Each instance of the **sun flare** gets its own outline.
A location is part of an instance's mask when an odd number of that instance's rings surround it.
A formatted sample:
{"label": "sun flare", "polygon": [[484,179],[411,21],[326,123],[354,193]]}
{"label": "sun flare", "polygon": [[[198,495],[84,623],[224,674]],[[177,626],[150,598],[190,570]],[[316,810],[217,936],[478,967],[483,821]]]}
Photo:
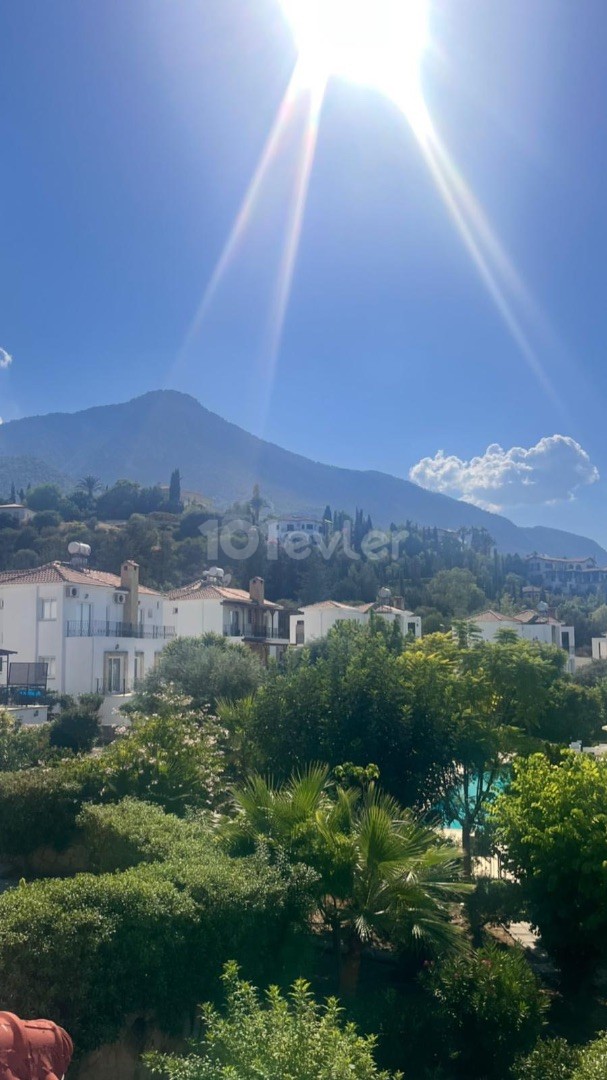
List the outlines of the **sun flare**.
{"label": "sun flare", "polygon": [[300,78],[312,85],[324,85],[329,77],[334,76],[375,88],[396,101],[406,114],[420,107],[421,97],[420,81],[422,60],[428,44],[428,0],[281,0],[282,7],[292,30],[299,55]]}

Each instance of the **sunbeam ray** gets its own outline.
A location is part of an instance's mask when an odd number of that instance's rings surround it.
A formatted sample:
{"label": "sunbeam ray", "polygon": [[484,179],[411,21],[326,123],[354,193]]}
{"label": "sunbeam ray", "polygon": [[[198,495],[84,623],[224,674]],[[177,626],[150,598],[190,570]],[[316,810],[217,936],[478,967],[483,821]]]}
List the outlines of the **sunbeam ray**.
{"label": "sunbeam ray", "polygon": [[305,128],[296,172],[287,230],[286,230],[274,301],[270,315],[266,354],[268,365],[268,377],[272,380],[280,345],[293,278],[301,234],[310,180],[316,149],[320,114],[327,84],[318,83],[308,90],[308,107]]}
{"label": "sunbeam ray", "polygon": [[221,254],[205,290],[201,301],[187,331],[178,356],[178,362],[188,351],[199,331],[219,286],[237,251],[253,214],[263,186],[293,114],[296,105],[302,92],[301,63],[297,61],[278,112],[256,169]]}
{"label": "sunbeam ray", "polygon": [[544,317],[537,307],[494,232],[483,210],[451,158],[440,138],[422,97],[420,89],[419,101],[413,115],[394,98],[411,125],[434,181],[468,252],[504,323],[542,389],[564,416],[567,411],[543,367],[537,352],[515,309],[515,303],[523,309],[528,320],[543,337],[554,337]]}

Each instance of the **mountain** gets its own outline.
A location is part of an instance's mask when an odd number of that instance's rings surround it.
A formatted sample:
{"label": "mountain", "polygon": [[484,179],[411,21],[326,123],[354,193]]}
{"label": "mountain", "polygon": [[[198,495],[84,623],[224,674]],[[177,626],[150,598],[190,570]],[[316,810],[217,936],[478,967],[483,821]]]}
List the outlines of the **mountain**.
{"label": "mountain", "polygon": [[166,481],[174,467],[181,468],[183,487],[201,492],[220,506],[248,498],[256,482],[277,511],[324,509],[325,504],[352,511],[361,506],[378,526],[410,521],[446,529],[469,527],[487,528],[501,551],[524,554],[535,551],[569,557],[592,555],[607,565],[607,552],[595,541],[556,529],[518,527],[507,519],[384,473],[338,468],[300,456],[254,436],[206,409],[190,395],[167,390],[151,392],[122,404],[97,407],[78,412],[29,417],[0,425],[0,477],[8,459],[32,459],[32,483],[41,482],[35,471],[42,461],[49,473],[74,480],[91,473],[109,484],[122,477],[148,485]]}
{"label": "mountain", "polygon": [[59,486],[61,490],[68,490],[72,485],[72,479],[39,458],[29,454],[22,456],[0,456],[0,493],[9,494],[13,483],[17,492],[22,488],[27,488],[28,484],[35,486],[49,483]]}

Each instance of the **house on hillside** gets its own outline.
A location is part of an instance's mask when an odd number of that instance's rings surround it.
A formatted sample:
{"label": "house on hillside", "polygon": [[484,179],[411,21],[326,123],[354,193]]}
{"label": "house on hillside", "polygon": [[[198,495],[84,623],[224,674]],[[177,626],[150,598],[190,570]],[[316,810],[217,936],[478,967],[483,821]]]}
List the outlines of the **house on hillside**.
{"label": "house on hillside", "polygon": [[607,584],[607,567],[599,567],[594,557],[576,558],[555,557],[535,554],[526,558],[527,570],[531,584],[542,587],[553,593],[563,593],[571,595],[579,594],[594,590],[599,585]]}
{"label": "house on hillside", "polygon": [[223,584],[223,572],[214,567],[215,574],[208,574],[202,579],[168,593],[165,599],[165,618],[175,627],[178,636],[198,636],[210,632],[225,636],[233,641],[245,643],[265,664],[271,659],[279,659],[289,646],[289,630],[286,614],[281,606],[265,599],[265,586],[262,578],[256,577],[251,580],[248,591]]}
{"label": "house on hillside", "polygon": [[279,545],[295,534],[302,534],[310,539],[315,535],[319,536],[323,535],[323,522],[318,518],[312,515],[300,514],[292,514],[279,519],[270,520],[267,524],[268,534],[268,543]]}
{"label": "house on hillside", "polygon": [[0,515],[10,517],[19,526],[26,524],[34,518],[34,511],[24,505],[17,503],[9,503],[5,504],[0,504]]}
{"label": "house on hillside", "polygon": [[554,645],[565,650],[567,657],[566,669],[572,674],[575,669],[575,627],[562,624],[553,616],[544,604],[545,610],[530,610],[521,612],[516,615],[508,615],[491,610],[470,617],[466,622],[479,630],[484,641],[494,642],[500,630],[505,629],[512,630],[520,637],[525,640]]}
{"label": "house on hillside", "polygon": [[382,598],[377,602],[362,604],[350,604],[329,600],[306,606],[290,617],[290,637],[291,645],[302,646],[325,637],[338,622],[349,621],[362,625],[367,625],[373,612],[390,622],[398,622],[404,636],[411,634],[417,638],[421,636],[421,618],[404,609],[404,603],[400,597]]}
{"label": "house on hillside", "polygon": [[[103,717],[109,723],[113,713],[153,666],[166,641],[175,635],[174,626],[164,624],[164,603],[162,595],[139,584],[139,566],[128,559],[122,566],[120,576],[89,568],[87,555],[80,552],[69,562],[54,562],[35,568],[0,573],[0,644],[16,652],[16,662],[46,664],[48,690],[61,694],[79,695],[96,691],[104,696]],[[74,548],[85,549],[86,545],[74,544]]]}

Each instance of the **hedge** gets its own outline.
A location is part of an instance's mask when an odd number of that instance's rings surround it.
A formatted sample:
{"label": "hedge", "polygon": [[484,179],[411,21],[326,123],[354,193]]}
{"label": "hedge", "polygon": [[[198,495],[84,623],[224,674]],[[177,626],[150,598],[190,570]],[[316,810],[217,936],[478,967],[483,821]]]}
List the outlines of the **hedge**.
{"label": "hedge", "polygon": [[81,1052],[116,1038],[129,1013],[155,1019],[167,1031],[178,1028],[185,1012],[213,994],[222,965],[229,956],[241,962],[247,975],[264,980],[276,977],[282,949],[294,927],[303,923],[308,907],[307,875],[285,875],[258,859],[234,860],[219,852],[197,850],[189,860],[180,855],[164,863],[144,864],[124,872],[97,876],[83,874],[70,879],[38,881],[0,895],[0,1006],[27,1016],[49,1016],[67,1028]]}
{"label": "hedge", "polygon": [[211,846],[211,839],[205,837],[200,825],[188,822],[164,811],[160,807],[131,798],[126,798],[119,803],[108,805],[84,805],[78,817],[79,842],[86,849],[87,869],[98,874],[131,868],[142,862],[160,862],[180,852],[192,854],[193,849],[202,850]]}
{"label": "hedge", "polygon": [[11,858],[27,856],[40,847],[51,847],[61,852],[72,842],[76,833],[76,819],[85,799],[100,798],[102,779],[95,768],[94,758],[87,761],[64,763],[52,768],[39,768],[12,773],[0,773],[0,856]]}

